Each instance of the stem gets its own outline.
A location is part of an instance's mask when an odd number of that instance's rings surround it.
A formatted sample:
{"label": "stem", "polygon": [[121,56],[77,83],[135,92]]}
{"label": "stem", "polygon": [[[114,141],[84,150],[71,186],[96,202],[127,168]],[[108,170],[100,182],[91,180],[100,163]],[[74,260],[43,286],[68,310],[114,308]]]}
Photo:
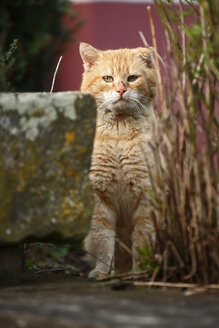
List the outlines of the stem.
{"label": "stem", "polygon": [[57,72],[61,61],[63,57],[64,56],[60,56],[59,60],[56,67],[53,77],[52,84],[50,91],[51,94],[53,91],[55,81]]}
{"label": "stem", "polygon": [[157,68],[158,78],[158,83],[160,95],[161,107],[162,115],[165,120],[166,117],[166,113],[164,101],[163,88],[161,75],[159,63],[157,52],[157,45],[155,31],[153,20],[151,12],[151,7],[149,6],[147,7],[149,19],[151,29],[153,46],[155,50],[155,60]]}

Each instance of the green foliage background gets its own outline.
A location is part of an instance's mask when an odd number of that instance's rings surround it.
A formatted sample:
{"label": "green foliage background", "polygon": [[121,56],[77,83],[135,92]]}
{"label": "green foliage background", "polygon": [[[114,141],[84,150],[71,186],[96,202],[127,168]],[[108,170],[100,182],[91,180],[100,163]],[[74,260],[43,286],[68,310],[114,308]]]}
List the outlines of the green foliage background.
{"label": "green foliage background", "polygon": [[[48,75],[54,71],[57,59],[62,52],[64,44],[74,41],[72,35],[80,25],[76,12],[70,6],[70,0],[0,0],[0,14],[1,12],[0,26],[0,91],[17,91],[21,92],[28,91],[48,91]],[[8,59],[7,55],[13,44],[14,40],[17,40],[16,49]],[[63,16],[70,21],[67,28],[63,23]]]}

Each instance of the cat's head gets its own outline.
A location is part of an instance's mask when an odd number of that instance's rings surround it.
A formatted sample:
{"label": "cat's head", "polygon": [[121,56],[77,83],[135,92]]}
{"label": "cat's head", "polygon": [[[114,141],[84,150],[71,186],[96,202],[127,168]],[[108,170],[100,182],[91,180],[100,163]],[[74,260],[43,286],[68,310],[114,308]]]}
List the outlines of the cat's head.
{"label": "cat's head", "polygon": [[84,65],[84,73],[81,87],[81,91],[92,94],[96,100],[99,112],[105,113],[110,112],[114,115],[121,114],[131,115],[135,116],[148,114],[147,113],[155,97],[156,89],[156,75],[151,60],[151,48],[122,49],[102,51],[95,48],[85,43],[80,43],[80,52]]}

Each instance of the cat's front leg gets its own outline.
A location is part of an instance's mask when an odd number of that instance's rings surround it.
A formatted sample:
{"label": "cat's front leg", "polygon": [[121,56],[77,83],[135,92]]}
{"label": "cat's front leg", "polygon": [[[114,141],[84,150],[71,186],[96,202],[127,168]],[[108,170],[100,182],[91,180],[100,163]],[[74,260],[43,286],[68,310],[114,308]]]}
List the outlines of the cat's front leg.
{"label": "cat's front leg", "polygon": [[85,249],[93,256],[95,263],[95,267],[89,274],[89,278],[95,278],[102,275],[110,273],[113,268],[115,245],[115,215],[106,205],[102,203],[98,203],[95,207],[91,223],[90,231],[88,235],[85,240]]}
{"label": "cat's front leg", "polygon": [[139,207],[136,212],[133,220],[132,241],[133,264],[133,271],[135,270],[137,266],[141,263],[141,257],[138,250],[142,249],[146,246],[149,250],[149,251],[154,247],[155,243],[155,237],[156,239],[154,225],[151,218],[149,211],[148,204],[144,203],[139,206]]}

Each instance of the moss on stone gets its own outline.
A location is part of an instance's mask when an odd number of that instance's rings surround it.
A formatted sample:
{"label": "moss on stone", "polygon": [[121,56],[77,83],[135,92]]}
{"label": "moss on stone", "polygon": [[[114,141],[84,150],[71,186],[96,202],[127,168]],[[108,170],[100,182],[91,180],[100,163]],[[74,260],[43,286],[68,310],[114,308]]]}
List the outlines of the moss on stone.
{"label": "moss on stone", "polygon": [[23,240],[30,240],[43,239],[59,241],[79,240],[84,237],[87,231],[92,210],[92,196],[88,176],[95,126],[95,102],[91,96],[78,93],[68,92],[52,94],[0,94],[0,149],[1,153],[0,166],[0,243],[16,243]]}

